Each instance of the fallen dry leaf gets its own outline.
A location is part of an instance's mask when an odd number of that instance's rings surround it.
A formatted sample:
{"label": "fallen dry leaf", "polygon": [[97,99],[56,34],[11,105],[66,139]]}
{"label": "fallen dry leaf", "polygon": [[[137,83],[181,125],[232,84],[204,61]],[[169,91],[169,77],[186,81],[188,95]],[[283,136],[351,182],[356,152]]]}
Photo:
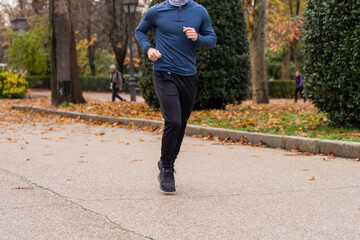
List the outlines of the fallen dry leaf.
{"label": "fallen dry leaf", "polygon": [[125,143],[123,141],[119,140],[118,139],[118,143]]}
{"label": "fallen dry leaf", "polygon": [[19,149],[23,150],[26,148],[22,147]]}
{"label": "fallen dry leaf", "polygon": [[315,179],[314,175],[313,177],[306,179],[310,181],[314,181]]}
{"label": "fallen dry leaf", "polygon": [[31,159],[30,158],[26,158],[25,161],[30,161]]}
{"label": "fallen dry leaf", "polygon": [[333,152],[329,152],[328,155],[328,159],[334,159],[335,158],[335,154]]}
{"label": "fallen dry leaf", "polygon": [[259,155],[254,155],[251,157],[262,157]]}
{"label": "fallen dry leaf", "polygon": [[19,190],[31,190],[35,188],[33,187],[17,187],[14,189]]}
{"label": "fallen dry leaf", "polygon": [[141,138],[140,137],[139,141],[144,142],[145,140]]}
{"label": "fallen dry leaf", "polygon": [[131,160],[130,163],[140,162],[144,160],[133,159],[135,160]]}

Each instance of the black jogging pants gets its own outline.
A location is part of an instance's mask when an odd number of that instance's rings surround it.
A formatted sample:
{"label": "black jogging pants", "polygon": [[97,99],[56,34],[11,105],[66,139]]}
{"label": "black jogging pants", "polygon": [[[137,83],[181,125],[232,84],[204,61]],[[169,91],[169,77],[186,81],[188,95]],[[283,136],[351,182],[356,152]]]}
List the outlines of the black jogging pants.
{"label": "black jogging pants", "polygon": [[182,76],[167,72],[155,71],[154,69],[153,76],[153,81],[156,93],[160,103],[161,112],[165,122],[164,130],[162,138],[161,156],[161,160],[164,168],[169,168],[173,167],[178,154],[179,154],[185,131],[188,120],[193,109],[198,83],[198,78],[196,75],[192,76]]}

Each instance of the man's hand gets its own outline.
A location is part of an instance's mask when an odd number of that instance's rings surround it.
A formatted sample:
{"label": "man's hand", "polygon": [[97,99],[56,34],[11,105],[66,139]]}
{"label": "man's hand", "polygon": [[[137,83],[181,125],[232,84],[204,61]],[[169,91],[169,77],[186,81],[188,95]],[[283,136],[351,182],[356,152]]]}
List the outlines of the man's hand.
{"label": "man's hand", "polygon": [[197,42],[198,35],[195,29],[190,27],[183,27],[183,33],[184,31],[188,39],[190,39],[195,42],[196,40]]}
{"label": "man's hand", "polygon": [[158,60],[158,59],[162,57],[162,55],[158,50],[154,48],[150,48],[147,53],[148,54],[148,58],[152,61],[154,62]]}

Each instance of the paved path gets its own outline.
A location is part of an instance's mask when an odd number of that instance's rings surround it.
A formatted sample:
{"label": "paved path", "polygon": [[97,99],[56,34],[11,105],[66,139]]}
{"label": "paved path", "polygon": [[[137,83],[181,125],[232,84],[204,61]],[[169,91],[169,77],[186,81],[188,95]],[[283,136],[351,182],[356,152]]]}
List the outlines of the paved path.
{"label": "paved path", "polygon": [[[88,91],[84,91],[83,94],[84,98],[88,101],[92,102],[96,101],[107,102],[111,101],[111,93],[109,92],[98,92]],[[28,96],[46,96],[50,97],[52,93],[48,90],[38,89],[29,89],[28,94]],[[130,94],[128,93],[122,93],[122,92],[118,94],[127,100],[130,101]],[[136,98],[137,102],[145,102],[142,96],[138,94]],[[118,99],[115,101],[119,101]]]}
{"label": "paved path", "polygon": [[[0,239],[165,239],[230,239],[360,239],[360,162],[343,159],[331,159],[326,161],[320,156],[302,156],[281,150],[265,149],[233,145],[219,145],[215,142],[186,137],[181,154],[176,166],[177,194],[173,196],[162,195],[158,188],[156,163],[159,156],[160,136],[153,133],[117,128],[108,128],[71,122],[67,125],[54,125],[46,123],[0,124]],[[306,180],[314,176],[314,181]]]}

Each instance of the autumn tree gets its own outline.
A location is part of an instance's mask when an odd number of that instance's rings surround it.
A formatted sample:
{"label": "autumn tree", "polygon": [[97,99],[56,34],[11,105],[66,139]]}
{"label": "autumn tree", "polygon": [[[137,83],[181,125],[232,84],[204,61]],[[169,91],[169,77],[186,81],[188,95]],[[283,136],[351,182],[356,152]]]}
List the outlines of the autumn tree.
{"label": "autumn tree", "polygon": [[267,31],[267,44],[269,47],[270,54],[275,54],[280,51],[288,53],[282,56],[284,56],[282,64],[282,79],[287,79],[291,76],[290,62],[294,63],[294,65],[297,69],[301,65],[298,60],[299,42],[302,32],[301,31],[304,19],[302,15],[305,5],[303,0],[274,0],[269,3]]}
{"label": "autumn tree", "polygon": [[115,57],[118,67],[121,72],[124,72],[124,67],[123,67],[127,51],[128,38],[127,27],[127,18],[125,13],[121,5],[121,1],[117,0],[100,0],[97,10],[98,15],[99,19],[95,23],[96,26],[100,34],[106,35],[110,43],[112,49],[115,55]]}
{"label": "autumn tree", "polygon": [[70,101],[74,103],[84,103],[85,99],[83,98],[80,80],[78,70],[75,37],[73,26],[71,19],[71,2],[68,0],[50,0],[50,13],[51,39],[51,73],[52,105],[59,105],[63,100],[59,93],[59,82],[64,81],[71,81],[70,94]]}
{"label": "autumn tree", "polygon": [[47,70],[47,60],[49,56],[49,31],[48,20],[43,17],[36,16],[28,18],[28,30],[24,31],[15,31],[8,29],[5,35],[10,44],[9,45],[7,58],[8,64],[12,67],[18,68],[22,68],[33,74],[45,74]]}

